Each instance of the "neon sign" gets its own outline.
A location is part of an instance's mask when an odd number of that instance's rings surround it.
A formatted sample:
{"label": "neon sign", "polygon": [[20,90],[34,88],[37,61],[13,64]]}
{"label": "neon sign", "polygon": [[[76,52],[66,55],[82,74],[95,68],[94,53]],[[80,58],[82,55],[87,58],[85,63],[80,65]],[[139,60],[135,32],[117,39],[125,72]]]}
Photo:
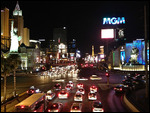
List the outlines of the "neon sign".
{"label": "neon sign", "polygon": [[120,17],[116,18],[117,17],[113,17],[111,18],[103,18],[103,25],[106,24],[114,24],[112,25],[119,24],[125,24],[125,18],[124,17]]}

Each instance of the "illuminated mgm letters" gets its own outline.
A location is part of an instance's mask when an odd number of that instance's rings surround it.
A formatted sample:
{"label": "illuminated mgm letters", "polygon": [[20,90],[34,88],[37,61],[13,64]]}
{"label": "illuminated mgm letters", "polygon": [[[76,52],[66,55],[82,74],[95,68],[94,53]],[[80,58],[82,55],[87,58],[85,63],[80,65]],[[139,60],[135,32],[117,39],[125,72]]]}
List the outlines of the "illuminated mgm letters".
{"label": "illuminated mgm letters", "polygon": [[116,18],[117,17],[113,17],[111,18],[103,18],[103,25],[106,24],[114,24],[112,25],[119,24],[125,24],[125,18],[124,17],[120,17]]}

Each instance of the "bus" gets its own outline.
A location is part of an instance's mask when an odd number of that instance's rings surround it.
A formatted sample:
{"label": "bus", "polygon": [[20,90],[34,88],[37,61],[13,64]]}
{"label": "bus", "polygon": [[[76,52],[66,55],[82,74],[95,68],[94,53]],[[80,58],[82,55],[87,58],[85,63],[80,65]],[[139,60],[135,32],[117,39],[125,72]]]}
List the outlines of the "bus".
{"label": "bus", "polygon": [[38,93],[34,94],[30,96],[16,105],[15,106],[15,111],[18,112],[45,112],[45,111],[47,107],[46,94],[44,93]]}

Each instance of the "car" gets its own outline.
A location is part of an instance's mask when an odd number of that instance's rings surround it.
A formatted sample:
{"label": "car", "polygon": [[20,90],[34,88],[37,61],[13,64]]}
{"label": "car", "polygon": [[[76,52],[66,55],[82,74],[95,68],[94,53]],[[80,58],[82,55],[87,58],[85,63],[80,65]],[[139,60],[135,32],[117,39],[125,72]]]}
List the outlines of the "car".
{"label": "car", "polygon": [[101,101],[97,101],[99,100],[95,101],[94,101],[92,105],[92,111],[95,112],[104,112],[104,111]]}
{"label": "car", "polygon": [[47,100],[51,100],[55,97],[55,93],[50,90],[48,92],[47,90],[46,97]]}
{"label": "car", "polygon": [[119,86],[118,84],[115,88],[114,86],[115,93],[123,93],[124,91],[124,87],[121,83]]}
{"label": "car", "polygon": [[76,90],[78,91],[76,93],[86,94],[85,93],[85,92],[84,88],[80,88]]}
{"label": "car", "polygon": [[103,77],[99,77],[96,75],[92,75],[90,78],[90,80],[101,80],[102,78]]}
{"label": "car", "polygon": [[70,82],[68,84],[73,88],[74,85],[72,81],[68,81]]}
{"label": "car", "polygon": [[76,93],[74,96],[74,101],[83,101],[83,95],[80,93]]}
{"label": "car", "polygon": [[61,85],[57,83],[57,84],[54,85],[54,90],[61,90]]}
{"label": "car", "polygon": [[93,84],[90,88],[90,92],[93,93],[97,92],[97,87],[94,85]]}
{"label": "car", "polygon": [[73,88],[69,85],[71,84],[67,84],[65,87],[66,90],[69,91]]}
{"label": "car", "polygon": [[97,100],[97,96],[96,93],[93,93],[89,92],[88,95],[88,99],[91,100]]}
{"label": "car", "polygon": [[73,103],[71,107],[70,112],[82,112],[82,103]]}
{"label": "car", "polygon": [[129,79],[123,79],[122,82],[122,84],[131,83],[132,83],[133,80]]}
{"label": "car", "polygon": [[89,79],[88,78],[82,77],[78,77],[77,80],[81,81],[85,81]]}
{"label": "car", "polygon": [[133,78],[141,80],[145,80],[146,76],[143,74],[138,74]]}
{"label": "car", "polygon": [[66,80],[64,79],[53,79],[52,82],[64,82]]}
{"label": "car", "polygon": [[132,81],[133,86],[134,84],[134,88],[135,90],[138,89],[145,88],[146,86],[146,82],[147,81],[143,80],[136,79]]}
{"label": "car", "polygon": [[62,89],[58,94],[58,98],[61,99],[67,99],[69,95],[67,91],[64,89]]}
{"label": "car", "polygon": [[83,84],[82,83],[78,83],[77,86],[77,88],[83,88]]}
{"label": "car", "polygon": [[59,102],[55,103],[53,103],[47,107],[47,112],[61,112],[61,111],[63,108],[63,104]]}
{"label": "car", "polygon": [[30,95],[34,94],[35,93],[40,93],[41,91],[37,88],[34,87],[36,86],[32,86],[28,89],[30,90],[27,90],[27,94]]}

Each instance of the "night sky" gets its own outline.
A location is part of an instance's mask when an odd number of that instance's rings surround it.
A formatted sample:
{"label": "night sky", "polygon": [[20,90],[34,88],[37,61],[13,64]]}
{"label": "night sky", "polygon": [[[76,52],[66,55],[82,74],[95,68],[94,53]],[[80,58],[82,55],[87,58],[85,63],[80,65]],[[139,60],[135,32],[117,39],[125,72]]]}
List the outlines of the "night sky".
{"label": "night sky", "polygon": [[[123,27],[125,28],[125,32],[126,42],[131,42],[135,39],[139,39],[144,38],[144,3],[146,2],[140,1],[19,1],[19,6],[22,11],[24,19],[24,27],[26,27],[30,29],[30,39],[46,39],[46,42],[49,42],[50,38],[51,40],[53,36],[53,28],[57,27],[61,27],[65,26],[67,29],[67,36],[68,40],[75,38],[77,42],[77,46],[79,50],[81,50],[82,55],[83,55],[87,52],[91,54],[91,46],[95,44],[95,53],[99,52],[99,46],[101,45],[105,45],[107,41],[100,39],[100,29],[106,26],[102,25],[102,21],[103,17],[125,17],[125,21],[126,21],[125,25]],[[1,1],[1,8],[6,7],[10,10],[10,18],[12,17],[12,13],[16,5],[16,1]],[[117,42],[113,42],[113,46],[118,43]],[[113,27],[111,24],[109,27]],[[48,46],[48,43],[44,44]]]}

